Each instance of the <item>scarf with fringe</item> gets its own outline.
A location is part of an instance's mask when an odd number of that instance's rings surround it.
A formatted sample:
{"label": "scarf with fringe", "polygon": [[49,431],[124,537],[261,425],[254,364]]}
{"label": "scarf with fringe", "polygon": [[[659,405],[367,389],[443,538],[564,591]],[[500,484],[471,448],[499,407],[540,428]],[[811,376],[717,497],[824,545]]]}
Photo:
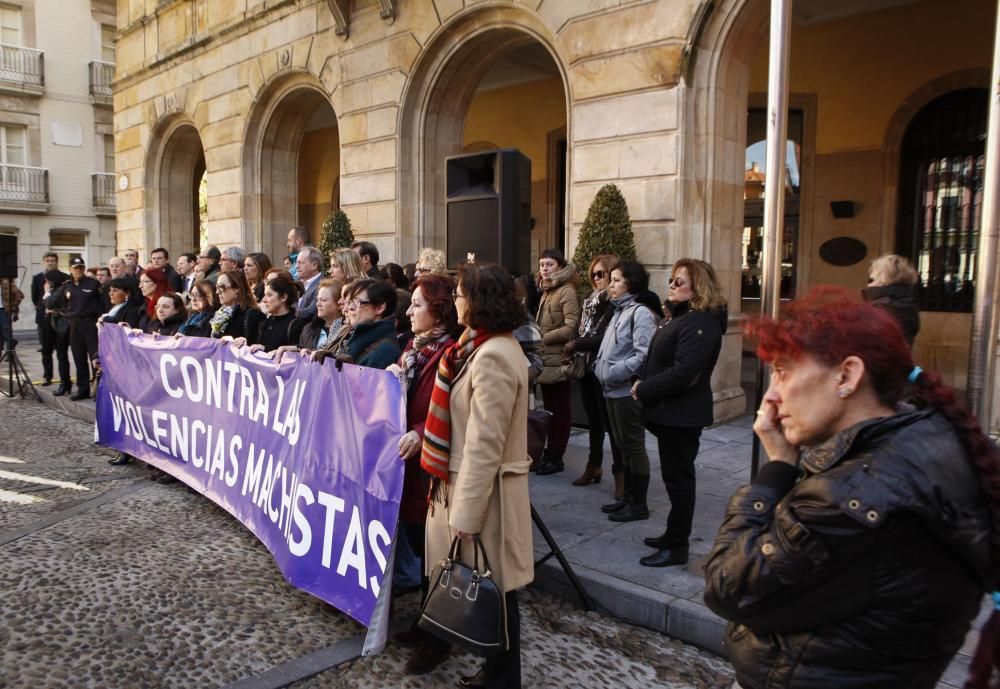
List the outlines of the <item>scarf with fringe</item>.
{"label": "scarf with fringe", "polygon": [[480,333],[468,327],[455,343],[447,348],[441,357],[425,425],[424,441],[420,460],[422,468],[435,478],[447,483],[449,472],[450,448],[450,394],[452,382],[462,369],[469,358],[480,346],[496,333],[486,332]]}

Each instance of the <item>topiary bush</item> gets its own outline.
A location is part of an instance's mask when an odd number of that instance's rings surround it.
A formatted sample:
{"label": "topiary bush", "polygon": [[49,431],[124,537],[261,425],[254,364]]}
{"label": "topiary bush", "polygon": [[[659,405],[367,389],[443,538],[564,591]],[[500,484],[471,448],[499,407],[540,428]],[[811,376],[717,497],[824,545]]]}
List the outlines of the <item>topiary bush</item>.
{"label": "topiary bush", "polygon": [[336,248],[349,248],[354,242],[354,236],[349,218],[343,210],[338,209],[330,214],[323,224],[318,247],[323,255],[323,264],[324,272],[329,270],[330,254]]}
{"label": "topiary bush", "polygon": [[[636,252],[633,231],[626,202],[619,188],[613,184],[607,184],[600,189],[593,199],[581,229],[578,242],[572,260],[581,272],[585,272],[594,257],[604,254],[613,254],[621,259],[636,260]],[[583,284],[589,285],[589,280],[584,279]]]}

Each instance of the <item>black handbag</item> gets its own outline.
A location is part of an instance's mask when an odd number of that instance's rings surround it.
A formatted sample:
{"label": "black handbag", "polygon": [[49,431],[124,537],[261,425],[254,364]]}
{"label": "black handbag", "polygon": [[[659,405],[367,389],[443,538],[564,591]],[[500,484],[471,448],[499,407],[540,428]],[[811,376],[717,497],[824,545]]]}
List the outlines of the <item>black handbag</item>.
{"label": "black handbag", "polygon": [[[477,534],[473,539],[474,563],[472,567],[458,560],[459,538],[454,538],[448,556],[435,567],[430,578],[430,587],[417,624],[420,629],[478,656],[488,656],[506,648],[506,615],[504,595],[493,579],[485,550]],[[484,571],[479,569],[479,553],[483,555]]]}

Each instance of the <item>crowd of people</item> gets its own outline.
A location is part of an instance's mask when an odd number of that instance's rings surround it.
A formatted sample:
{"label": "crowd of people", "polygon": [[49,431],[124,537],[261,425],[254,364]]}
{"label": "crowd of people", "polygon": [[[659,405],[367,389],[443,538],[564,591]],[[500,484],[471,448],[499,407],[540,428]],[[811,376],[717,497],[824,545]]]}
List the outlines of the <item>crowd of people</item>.
{"label": "crowd of people", "polygon": [[[575,390],[590,426],[588,461],[575,487],[602,482],[605,435],[610,436],[613,493],[594,515],[619,523],[649,519],[650,471],[644,432],[657,439],[661,476],[670,504],[663,532],[646,537],[642,567],[669,567],[688,563],[696,493],[695,462],[703,429],[713,422],[712,376],[730,320],[722,286],[711,264],[687,258],[673,262],[665,300],[653,292],[644,265],[610,255],[595,256],[582,276],[557,248],[541,252],[537,275],[514,278],[500,267],[469,264],[450,268],[442,251],[425,248],[409,266],[381,265],[377,247],[365,241],[322,255],[301,228],[293,228],[283,262],[235,247],[171,256],[159,247],[141,268],[132,249],[90,274],[80,258],[63,274],[51,253],[33,284],[47,385],[53,382],[53,352],[59,364],[59,396],[70,392],[68,351],[76,364],[77,399],[89,397],[99,329],[117,324],[152,334],[222,339],[276,356],[301,356],[390,370],[406,390],[406,431],[397,448],[405,467],[394,571],[397,590],[421,590],[426,598],[432,567],[447,555],[454,537],[482,542],[506,602],[505,644],[476,674],[460,680],[465,687],[520,687],[520,626],[516,590],[532,581],[533,563],[528,473],[549,476],[564,471]],[[754,428],[771,462],[733,498],[706,567],[707,603],[731,622],[727,639],[739,682],[747,689],[768,686],[931,687],[959,646],[984,592],[994,586],[1000,557],[1000,466],[996,449],[937,376],[915,367],[909,350],[920,324],[912,287],[916,274],[903,258],[888,255],[875,261],[863,301],[827,288],[792,304],[782,319],[757,319],[749,325],[774,373]],[[450,656],[449,644],[416,626],[395,635],[396,643],[415,647],[405,669],[415,675],[431,671]],[[535,388],[551,417],[539,458],[528,458],[527,419]],[[121,453],[112,464],[133,461]]]}

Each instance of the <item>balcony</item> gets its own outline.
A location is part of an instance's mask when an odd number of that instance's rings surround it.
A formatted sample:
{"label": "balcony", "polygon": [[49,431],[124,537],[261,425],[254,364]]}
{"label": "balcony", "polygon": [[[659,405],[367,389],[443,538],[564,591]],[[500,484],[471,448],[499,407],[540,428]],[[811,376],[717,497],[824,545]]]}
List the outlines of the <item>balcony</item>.
{"label": "balcony", "polygon": [[14,212],[43,213],[48,211],[49,201],[48,170],[43,168],[13,165],[0,165],[0,211],[7,212]]}
{"label": "balcony", "polygon": [[42,51],[23,47],[0,44],[0,92],[17,95],[41,95],[44,91],[44,55]]}
{"label": "balcony", "polygon": [[92,192],[93,206],[95,214],[100,215],[114,216],[116,213],[116,182],[114,173],[92,173]]}
{"label": "balcony", "polygon": [[115,71],[115,64],[110,62],[96,61],[89,62],[89,71],[90,91],[91,99],[94,104],[111,106],[113,93],[112,90],[112,83]]}

